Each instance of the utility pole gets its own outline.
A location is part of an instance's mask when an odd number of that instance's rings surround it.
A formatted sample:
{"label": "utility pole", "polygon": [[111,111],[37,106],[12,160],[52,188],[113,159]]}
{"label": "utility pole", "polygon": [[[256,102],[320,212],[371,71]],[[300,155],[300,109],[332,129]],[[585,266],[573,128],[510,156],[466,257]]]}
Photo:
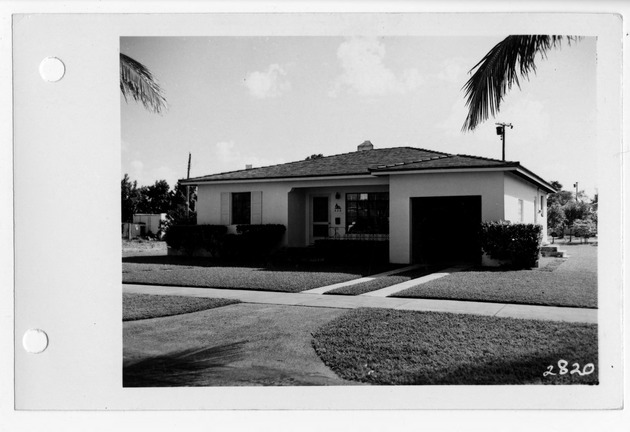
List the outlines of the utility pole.
{"label": "utility pole", "polygon": [[497,127],[496,126],[496,131],[497,135],[500,135],[502,140],[502,160],[505,161],[505,128],[508,127],[513,128],[513,125],[510,123],[496,123]]}
{"label": "utility pole", "polygon": [[[190,204],[189,197],[189,186],[187,183],[186,188],[186,217],[188,220],[190,207],[189,202]],[[187,171],[187,177],[185,178],[189,179],[190,175],[191,159],[191,153],[189,152],[188,164]]]}
{"label": "utility pole", "polygon": [[578,182],[577,182],[573,185],[576,189],[576,194],[575,198],[576,200],[576,204],[578,201]]}

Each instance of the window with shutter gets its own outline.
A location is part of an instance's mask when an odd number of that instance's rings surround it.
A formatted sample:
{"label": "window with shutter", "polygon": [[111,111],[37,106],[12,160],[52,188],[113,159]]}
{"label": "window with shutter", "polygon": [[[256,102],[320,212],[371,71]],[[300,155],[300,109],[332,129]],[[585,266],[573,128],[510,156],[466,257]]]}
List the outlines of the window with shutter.
{"label": "window with shutter", "polygon": [[262,191],[251,191],[251,219],[250,224],[262,224]]}
{"label": "window with shutter", "polygon": [[220,210],[221,212],[220,219],[222,225],[230,225],[230,194],[227,192],[221,192],[221,206]]}
{"label": "window with shutter", "polygon": [[232,224],[236,225],[245,224],[251,224],[251,192],[240,192],[238,193],[232,193]]}

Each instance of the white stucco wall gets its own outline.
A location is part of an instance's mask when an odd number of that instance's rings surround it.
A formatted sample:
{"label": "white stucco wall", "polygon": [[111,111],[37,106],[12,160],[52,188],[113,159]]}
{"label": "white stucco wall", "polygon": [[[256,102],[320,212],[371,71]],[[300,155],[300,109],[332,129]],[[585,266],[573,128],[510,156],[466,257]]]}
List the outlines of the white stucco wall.
{"label": "white stucco wall", "polygon": [[221,224],[221,193],[226,191],[227,193],[261,191],[262,193],[262,219],[264,224],[287,224],[288,206],[287,199],[287,195],[291,189],[291,185],[280,183],[241,183],[237,184],[207,185],[199,185],[197,192],[198,197],[197,202],[197,224]]}
{"label": "white stucco wall", "polygon": [[[285,244],[292,246],[307,246],[310,242],[310,209],[312,195],[326,195],[330,197],[331,213],[331,222],[334,226],[335,217],[341,217],[339,227],[345,226],[345,192],[364,192],[387,191],[388,178],[379,177],[331,179],[269,182],[265,181],[230,184],[213,183],[199,185],[197,191],[197,224],[221,224],[221,192],[228,193],[262,191],[262,224],[284,224],[287,228],[287,234],[285,238]],[[335,214],[334,209],[335,202],[343,209]],[[337,192],[341,195],[339,201],[334,197]],[[301,219],[301,226],[294,223]],[[231,225],[229,230],[234,230],[235,226]]]}
{"label": "white stucco wall", "polygon": [[[505,214],[504,219],[514,223],[525,223],[538,224],[543,227],[543,239],[546,239],[547,233],[547,225],[546,192],[527,181],[511,173],[504,173]],[[523,216],[521,221],[519,207],[519,199],[523,202]],[[541,210],[541,195],[543,198],[542,213]]]}
{"label": "white stucco wall", "polygon": [[481,196],[482,221],[503,219],[504,211],[504,184],[502,172],[479,172],[475,173],[441,173],[407,174],[394,175],[390,177],[390,262],[403,264],[411,262],[411,197],[464,196],[476,195]]}

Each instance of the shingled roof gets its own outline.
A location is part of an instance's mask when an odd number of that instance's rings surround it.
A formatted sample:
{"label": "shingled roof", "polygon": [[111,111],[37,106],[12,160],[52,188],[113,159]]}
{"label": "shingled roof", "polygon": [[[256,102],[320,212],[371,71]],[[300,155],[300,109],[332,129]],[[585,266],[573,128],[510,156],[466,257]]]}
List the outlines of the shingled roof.
{"label": "shingled roof", "polygon": [[384,148],[352,152],[313,159],[263,167],[220,173],[183,180],[183,183],[194,184],[214,181],[293,178],[337,176],[366,175],[380,171],[388,171],[447,168],[468,168],[513,166],[515,162],[505,162],[498,160],[462,155],[455,155],[419,148],[403,147]]}
{"label": "shingled roof", "polygon": [[325,177],[394,174],[398,172],[423,170],[503,168],[518,171],[517,174],[534,181],[550,191],[554,191],[551,185],[537,175],[521,166],[518,162],[511,162],[475,156],[451,154],[419,148],[407,147],[396,147],[364,150],[301,161],[221,173],[198,177],[180,181],[184,184],[194,185],[222,181],[237,181]]}
{"label": "shingled roof", "polygon": [[434,169],[463,168],[482,168],[519,166],[519,162],[509,162],[475,156],[447,154],[439,157],[435,157],[390,165],[381,165],[371,171],[389,172],[396,171]]}

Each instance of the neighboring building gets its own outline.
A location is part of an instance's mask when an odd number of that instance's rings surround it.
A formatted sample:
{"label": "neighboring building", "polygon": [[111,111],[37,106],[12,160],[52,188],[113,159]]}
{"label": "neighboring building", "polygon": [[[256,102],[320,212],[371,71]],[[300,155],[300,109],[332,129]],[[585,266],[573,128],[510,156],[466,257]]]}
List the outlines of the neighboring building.
{"label": "neighboring building", "polygon": [[133,238],[143,237],[147,235],[158,235],[160,232],[160,224],[166,220],[166,213],[154,214],[140,214],[138,213],[133,215],[133,222],[124,222],[121,224],[122,238],[131,240]]}
{"label": "neighboring building", "polygon": [[145,224],[145,234],[150,234],[157,235],[160,230],[160,224],[166,221],[166,213],[148,214],[142,214],[138,213],[133,215],[133,224]]}
{"label": "neighboring building", "polygon": [[197,185],[197,223],[233,226],[240,224],[282,224],[287,227],[285,246],[303,247],[323,238],[390,240],[390,262],[403,264],[441,259],[473,259],[479,255],[476,234],[481,221],[509,220],[514,223],[535,223],[543,226],[543,238],[546,238],[546,195],[554,190],[550,184],[518,163],[465,155],[455,155],[417,148],[405,147],[376,149],[366,140],[355,152],[259,168],[252,168],[183,180],[182,184]]}

